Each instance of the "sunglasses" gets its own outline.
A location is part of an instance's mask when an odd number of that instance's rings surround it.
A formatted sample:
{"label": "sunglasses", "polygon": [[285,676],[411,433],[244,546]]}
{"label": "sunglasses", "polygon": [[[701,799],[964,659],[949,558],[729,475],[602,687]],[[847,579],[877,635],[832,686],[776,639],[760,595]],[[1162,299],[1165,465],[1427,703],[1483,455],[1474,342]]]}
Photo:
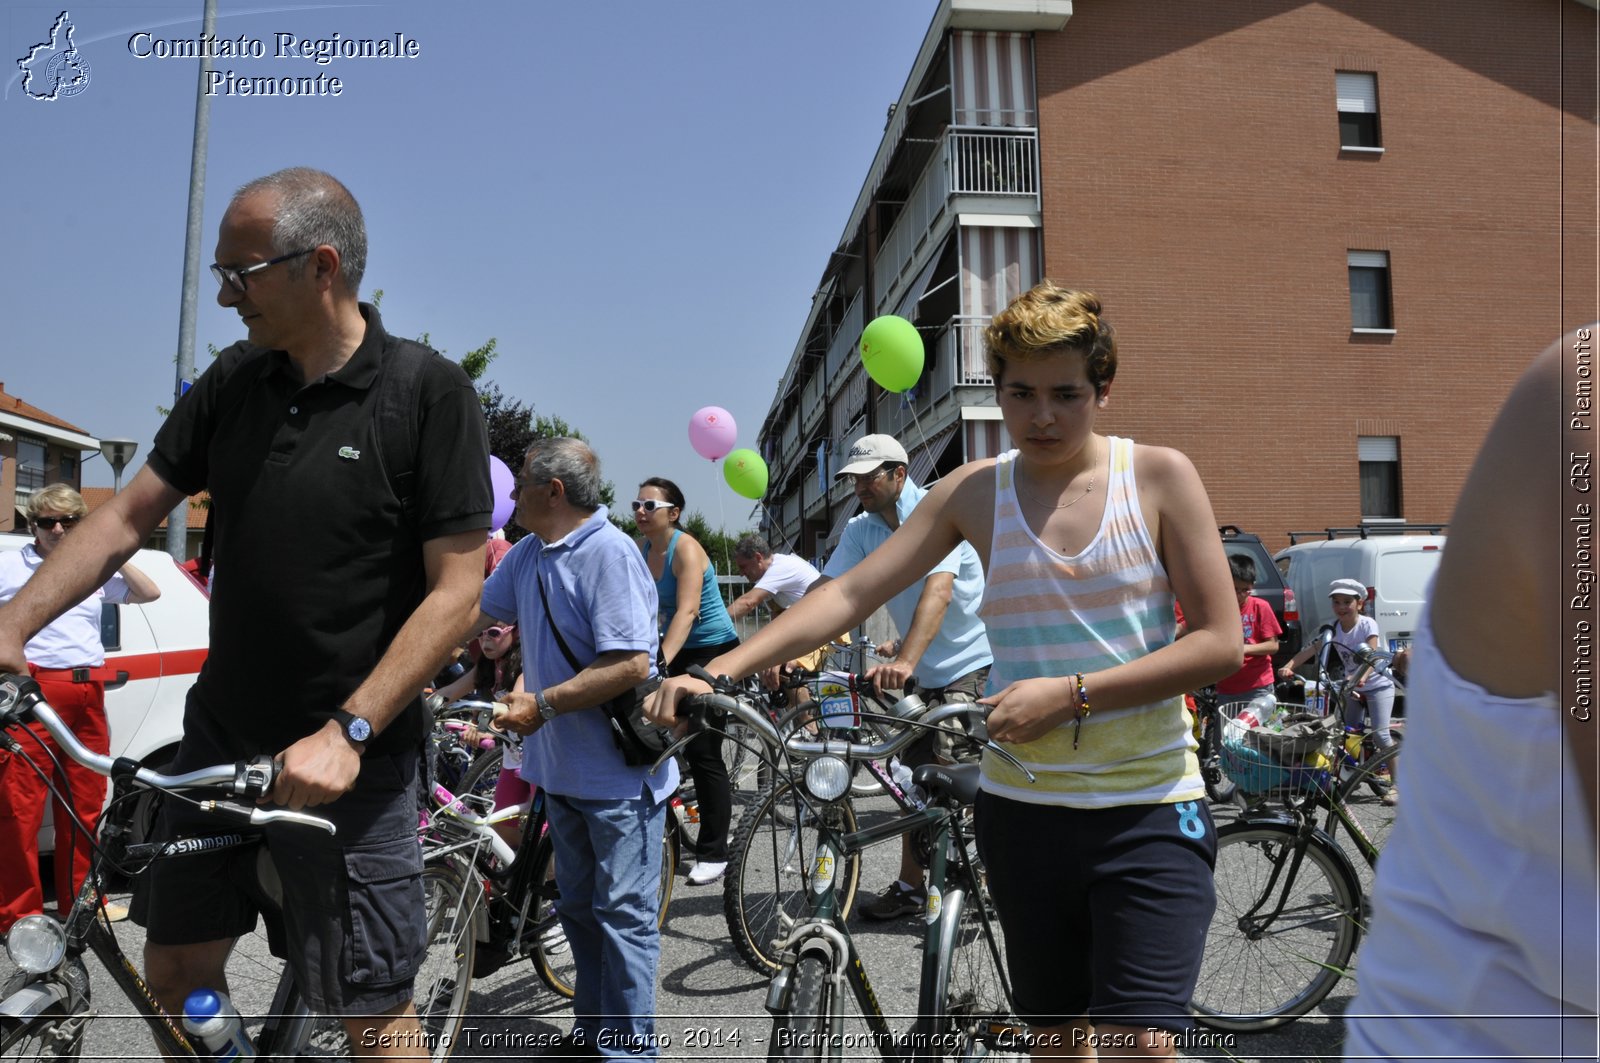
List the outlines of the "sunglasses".
{"label": "sunglasses", "polygon": [[64,528],[71,528],[79,522],[80,518],[72,516],[62,517],[50,517],[40,516],[33,519],[36,527],[48,530],[52,530],[58,525]]}
{"label": "sunglasses", "polygon": [[653,514],[656,510],[674,507],[672,502],[651,499],[647,500],[635,499],[631,504],[633,511],[637,512],[642,511]]}
{"label": "sunglasses", "polygon": [[509,626],[492,626],[487,628],[482,632],[483,636],[492,639],[497,639],[515,632],[515,626],[507,625]]}

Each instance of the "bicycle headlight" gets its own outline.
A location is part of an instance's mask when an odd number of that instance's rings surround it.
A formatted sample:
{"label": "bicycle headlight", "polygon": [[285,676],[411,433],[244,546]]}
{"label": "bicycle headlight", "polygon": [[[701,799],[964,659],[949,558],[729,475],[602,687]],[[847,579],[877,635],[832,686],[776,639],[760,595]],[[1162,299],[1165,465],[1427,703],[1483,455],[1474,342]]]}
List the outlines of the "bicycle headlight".
{"label": "bicycle headlight", "polygon": [[817,800],[829,802],[839,799],[847,792],[850,782],[850,768],[846,761],[836,756],[824,755],[813,760],[807,765],[804,776],[806,790]]}
{"label": "bicycle headlight", "polygon": [[18,968],[31,974],[42,974],[55,969],[65,957],[67,945],[65,928],[53,918],[42,915],[30,915],[18,920],[11,929],[6,939],[6,950],[10,959]]}

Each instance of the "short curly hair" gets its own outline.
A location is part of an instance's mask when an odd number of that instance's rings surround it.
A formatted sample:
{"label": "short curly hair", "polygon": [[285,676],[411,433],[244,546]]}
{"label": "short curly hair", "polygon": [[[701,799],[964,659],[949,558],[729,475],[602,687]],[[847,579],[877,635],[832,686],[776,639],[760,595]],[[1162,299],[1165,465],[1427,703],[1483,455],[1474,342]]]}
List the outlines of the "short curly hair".
{"label": "short curly hair", "polygon": [[1012,361],[1028,361],[1068,351],[1080,353],[1085,357],[1088,378],[1098,396],[1113,381],[1117,366],[1117,351],[1114,327],[1102,319],[1101,301],[1091,292],[1060,287],[1047,279],[1011,302],[984,331],[986,366],[997,387],[1003,381],[1005,366]]}

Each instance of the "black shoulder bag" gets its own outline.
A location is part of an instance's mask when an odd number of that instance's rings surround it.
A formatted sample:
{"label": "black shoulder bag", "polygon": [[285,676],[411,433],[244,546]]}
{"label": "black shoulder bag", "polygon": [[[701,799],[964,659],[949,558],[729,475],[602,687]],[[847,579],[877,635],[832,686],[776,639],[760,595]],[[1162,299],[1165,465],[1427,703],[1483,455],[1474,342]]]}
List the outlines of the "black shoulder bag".
{"label": "black shoulder bag", "polygon": [[[617,696],[599,706],[606,714],[614,743],[628,767],[652,766],[673,742],[672,730],[651,724],[642,715],[642,702],[660,686],[660,679],[652,679]],[[547,622],[564,657],[575,673],[583,670],[554,623],[542,577],[536,577]]]}

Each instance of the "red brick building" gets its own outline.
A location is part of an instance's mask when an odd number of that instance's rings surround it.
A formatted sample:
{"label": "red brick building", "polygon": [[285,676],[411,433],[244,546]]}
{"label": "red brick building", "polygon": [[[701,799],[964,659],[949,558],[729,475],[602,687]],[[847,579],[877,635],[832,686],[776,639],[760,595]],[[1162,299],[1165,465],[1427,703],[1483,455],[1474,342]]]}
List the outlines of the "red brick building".
{"label": "red brick building", "polygon": [[[832,455],[869,430],[899,434],[923,479],[1004,446],[977,336],[985,319],[1042,277],[1097,291],[1119,332],[1122,363],[1102,429],[1188,452],[1207,483],[1219,520],[1257,532],[1275,549],[1290,530],[1388,520],[1447,522],[1468,465],[1509,385],[1535,353],[1565,329],[1596,319],[1596,13],[1590,0],[1233,0],[1207,3],[1131,0],[945,0],[930,27],[763,427],[762,444],[772,469],[772,535],[810,555],[824,552],[854,504],[847,492],[824,488]],[[923,332],[930,362],[913,396],[886,395],[864,378],[853,350],[866,320],[899,311]]]}

